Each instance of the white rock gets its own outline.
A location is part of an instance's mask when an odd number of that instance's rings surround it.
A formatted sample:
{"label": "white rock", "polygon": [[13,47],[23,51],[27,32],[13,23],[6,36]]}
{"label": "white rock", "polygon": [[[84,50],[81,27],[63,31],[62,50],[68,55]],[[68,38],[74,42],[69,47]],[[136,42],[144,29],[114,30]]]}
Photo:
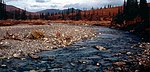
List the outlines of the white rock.
{"label": "white rock", "polygon": [[4,42],[0,42],[0,45],[4,44],[2,43]]}
{"label": "white rock", "polygon": [[95,46],[98,50],[103,51],[107,49],[101,46]]}
{"label": "white rock", "polygon": [[16,54],[17,53],[13,54],[13,57],[18,58],[20,57],[20,53]]}
{"label": "white rock", "polygon": [[85,38],[86,36],[86,38],[90,36],[86,35],[84,35]]}
{"label": "white rock", "polygon": [[133,53],[130,52],[125,53],[129,55]]}
{"label": "white rock", "polygon": [[38,71],[32,70],[28,71],[31,72],[36,72]]}
{"label": "white rock", "polygon": [[5,67],[8,66],[4,64],[2,65],[1,66],[1,67]]}
{"label": "white rock", "polygon": [[26,60],[26,58],[21,58],[21,60]]}
{"label": "white rock", "polygon": [[101,64],[99,63],[95,64],[98,66]]}
{"label": "white rock", "polygon": [[83,61],[82,63],[85,64],[87,62]]}

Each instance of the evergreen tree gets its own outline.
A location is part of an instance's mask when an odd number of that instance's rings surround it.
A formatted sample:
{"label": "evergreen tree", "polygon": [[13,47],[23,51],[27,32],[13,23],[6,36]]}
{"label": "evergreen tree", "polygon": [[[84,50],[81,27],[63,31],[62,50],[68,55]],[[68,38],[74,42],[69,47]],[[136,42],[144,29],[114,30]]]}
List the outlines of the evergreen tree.
{"label": "evergreen tree", "polygon": [[92,10],[94,10],[93,6],[91,9]]}
{"label": "evergreen tree", "polygon": [[121,9],[119,7],[117,15],[113,18],[113,21],[117,24],[123,24],[124,19],[123,14],[121,11]]}
{"label": "evergreen tree", "polygon": [[51,14],[47,13],[45,15],[45,19],[48,20],[50,15]]}
{"label": "evergreen tree", "polygon": [[74,12],[74,8],[71,8],[71,13],[72,15],[71,20],[74,20],[74,15],[73,17]]}
{"label": "evergreen tree", "polygon": [[83,17],[86,18],[86,11],[84,11]]}
{"label": "evergreen tree", "polygon": [[[140,27],[146,28],[150,28],[149,15],[149,11],[148,7],[147,2],[146,0],[140,0],[140,5],[139,3],[140,9],[139,7],[140,12],[140,16],[142,20],[142,24],[141,22],[142,26]],[[150,35],[150,34],[149,33],[149,35]]]}
{"label": "evergreen tree", "polygon": [[27,18],[26,11],[27,10],[21,12],[21,18],[22,20],[26,20]]}
{"label": "evergreen tree", "polygon": [[5,5],[3,0],[0,0],[0,20],[1,20],[7,19],[7,15],[6,12],[7,14],[6,9],[6,5]]}
{"label": "evergreen tree", "polygon": [[33,19],[32,18],[31,12],[28,17],[29,20]]}
{"label": "evergreen tree", "polygon": [[70,12],[69,7],[66,12],[66,13],[68,16]]}
{"label": "evergreen tree", "polygon": [[125,17],[127,20],[131,20],[135,18],[138,14],[138,4],[137,0],[127,0],[127,5],[125,2],[124,7],[124,11]]}
{"label": "evergreen tree", "polygon": [[41,13],[40,15],[40,19],[44,19],[44,13]]}
{"label": "evergreen tree", "polygon": [[76,16],[76,20],[81,20],[81,10],[78,10]]}
{"label": "evergreen tree", "polygon": [[140,0],[140,5],[139,3],[140,9],[140,14],[141,18],[145,20],[146,19],[150,19],[148,18],[149,16],[149,12],[147,2],[146,0]]}
{"label": "evergreen tree", "polygon": [[62,18],[61,16],[62,20],[66,19],[64,17],[64,13],[62,12],[61,14]]}

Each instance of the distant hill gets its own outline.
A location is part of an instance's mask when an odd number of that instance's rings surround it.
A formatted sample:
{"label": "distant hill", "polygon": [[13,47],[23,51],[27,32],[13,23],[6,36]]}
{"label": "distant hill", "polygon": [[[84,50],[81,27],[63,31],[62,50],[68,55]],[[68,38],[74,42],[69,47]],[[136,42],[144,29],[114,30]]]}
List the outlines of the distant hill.
{"label": "distant hill", "polygon": [[[24,11],[26,10],[21,9],[11,5],[6,5],[6,11],[11,12],[11,11],[20,10],[20,11]],[[35,12],[30,12],[26,11],[27,15],[28,14],[37,15],[40,14]]]}
{"label": "distant hill", "polygon": [[61,9],[48,9],[37,12],[38,13],[51,13],[49,14],[53,13],[64,12],[70,11],[69,12],[73,11],[71,10],[77,11],[80,9],[68,8],[70,9],[59,10]]}
{"label": "distant hill", "polygon": [[14,6],[10,5],[6,5],[6,11],[11,12],[9,11],[19,10],[23,11],[23,10]]}
{"label": "distant hill", "polygon": [[54,13],[61,12],[63,10],[55,9],[47,9],[45,10],[40,11],[37,13],[51,13],[49,14]]}

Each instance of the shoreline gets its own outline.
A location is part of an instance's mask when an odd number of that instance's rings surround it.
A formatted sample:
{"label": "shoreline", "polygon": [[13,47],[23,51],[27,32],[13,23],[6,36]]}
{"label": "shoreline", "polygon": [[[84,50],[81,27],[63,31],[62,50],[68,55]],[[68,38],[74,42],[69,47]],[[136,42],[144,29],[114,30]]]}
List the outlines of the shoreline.
{"label": "shoreline", "polygon": [[[2,62],[1,61],[2,65],[0,67],[5,70],[5,67],[7,71],[7,68],[10,69],[9,67],[17,67],[9,65],[7,61],[14,61],[16,62],[21,61],[20,63],[31,60],[31,62],[38,61],[42,63],[42,62],[47,62],[42,64],[46,65],[48,62],[56,63],[56,67],[58,65],[57,62],[57,54],[54,57],[50,55],[50,56],[43,57],[40,55],[39,54],[43,51],[51,51],[52,49],[52,53],[54,49],[56,49],[56,52],[61,53],[57,48],[61,47],[62,48],[66,46],[70,46],[73,43],[77,42],[81,40],[88,39],[95,37],[97,34],[96,29],[93,29],[92,27],[84,25],[83,26],[79,24],[80,25],[68,24],[60,24],[58,23],[54,24],[50,23],[51,24],[43,25],[28,25],[22,24],[11,26],[6,26],[0,27],[0,31],[2,31],[4,36],[3,37],[8,39],[1,40],[3,41],[1,43],[0,41],[0,46],[1,46],[7,49],[4,51],[7,53],[11,53],[10,51],[13,51],[13,53],[11,54],[3,54],[7,56],[3,57],[0,58]],[[118,60],[111,61],[111,57],[105,58],[105,55],[103,60],[110,61],[110,64],[112,64],[113,69],[112,69],[108,67],[108,70],[106,69],[103,70],[106,71],[110,71],[117,70],[119,71],[126,70],[141,71],[141,69],[148,70],[149,70],[149,65],[150,61],[148,56],[150,55],[150,48],[149,50],[150,44],[148,43],[140,43],[138,44],[132,45],[130,50],[125,52],[120,50],[121,52],[114,53],[113,56],[116,57],[123,55],[127,55],[129,58],[129,60],[128,60],[121,58]],[[107,51],[108,51],[109,54],[109,47],[108,49],[102,46],[97,46],[99,45],[95,46],[100,50],[104,49],[104,51],[99,51],[99,53]],[[139,48],[140,51],[141,49],[141,53],[137,52],[138,53],[132,54],[135,53],[131,51],[135,46],[135,48]],[[78,64],[86,64],[86,62],[88,63],[88,61],[84,61],[82,62]],[[100,67],[99,66],[101,62],[98,62],[96,67]],[[48,47],[47,49],[47,46],[51,46],[53,43],[55,47]],[[60,50],[66,51],[68,50],[67,48],[63,49],[65,50],[61,49]],[[98,58],[101,58],[101,55],[100,53],[98,56],[100,55]],[[128,66],[133,66],[132,68],[128,68]],[[15,29],[15,33],[11,32]],[[8,30],[8,34],[10,35],[5,34]],[[62,53],[65,56],[66,53],[64,53],[62,52]],[[25,30],[27,32],[21,32]],[[25,46],[19,46],[23,44]],[[95,47],[91,49],[95,50]],[[93,56],[92,56],[91,60],[93,60]],[[0,53],[4,53],[5,52],[1,52],[0,50]],[[19,34],[19,35],[17,38],[17,34]],[[8,48],[6,48],[10,46],[10,49]],[[78,32],[79,33],[74,33],[74,32]],[[27,50],[22,50],[22,49],[26,49]],[[39,44],[39,46],[37,45],[35,44]],[[18,46],[18,48],[14,48]],[[81,46],[81,50],[82,52],[82,48]],[[21,34],[23,33],[25,33],[26,34]],[[97,56],[97,54],[96,53],[96,58]],[[59,56],[61,57],[61,55],[58,55]],[[20,35],[22,36],[20,37],[19,37]],[[42,47],[42,48],[39,47],[43,46]],[[100,69],[99,68],[95,68],[98,69]],[[52,44],[50,43],[53,42]],[[6,50],[11,50],[9,51]],[[62,62],[64,61],[59,61]],[[92,29],[92,33],[91,31]],[[12,48],[11,46],[12,44]],[[46,61],[45,60],[46,57]]]}
{"label": "shoreline", "polygon": [[35,25],[46,25],[52,23],[59,23],[70,24],[75,25],[73,24],[78,25],[89,25],[100,26],[104,26],[109,27],[111,23],[111,21],[86,21],[78,20],[80,21],[66,20],[0,20],[0,26],[11,26],[21,24]]}
{"label": "shoreline", "polygon": [[1,58],[8,58],[8,59],[13,57],[18,58],[25,57],[23,56],[28,56],[28,55],[32,57],[31,55],[34,55],[39,52],[47,50],[50,50],[62,47],[62,48],[72,44],[73,43],[79,41],[83,39],[86,39],[97,36],[96,35],[96,29],[88,27],[80,26],[67,25],[61,24],[53,24],[49,25],[18,25],[6,27],[0,27],[0,34],[1,40],[0,45],[1,49],[0,50],[0,54]]}

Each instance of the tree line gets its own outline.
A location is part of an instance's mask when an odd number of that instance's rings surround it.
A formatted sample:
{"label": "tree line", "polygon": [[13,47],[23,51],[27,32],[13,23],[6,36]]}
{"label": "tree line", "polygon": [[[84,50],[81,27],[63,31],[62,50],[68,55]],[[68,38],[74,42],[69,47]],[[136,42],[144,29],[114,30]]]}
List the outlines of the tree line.
{"label": "tree line", "polygon": [[149,19],[150,15],[150,8],[149,8],[146,0],[140,0],[138,3],[138,0],[126,0],[128,1],[124,1],[124,8],[122,12],[119,8],[118,10],[118,14],[113,18],[112,24],[115,26],[118,26],[118,24],[120,25],[122,29],[131,31],[131,32],[135,33],[143,38],[143,41],[147,41],[150,42],[150,18]]}
{"label": "tree line", "polygon": [[[63,11],[61,11],[57,13],[39,13],[35,14],[25,11],[27,10],[22,10],[18,9],[13,11],[6,11],[6,4],[2,1],[4,0],[1,0],[0,3],[0,20],[12,19],[17,20],[29,20],[36,19],[51,20],[90,20],[88,21],[96,20],[94,21],[99,20],[101,20],[100,17],[103,16],[103,12],[101,12],[101,14],[92,7],[91,10],[85,10],[83,11],[78,9],[70,8],[67,9]],[[104,8],[100,7],[102,8],[98,8],[96,9],[101,9],[112,8],[112,6],[110,5],[106,6],[102,7]],[[108,17],[109,16],[113,16],[113,14],[109,13]]]}
{"label": "tree line", "polygon": [[18,20],[22,19],[20,20],[26,20],[27,18],[26,10],[21,10],[17,9],[19,10],[9,11],[11,12],[6,11],[6,5],[3,0],[0,0],[0,20],[13,19]]}
{"label": "tree line", "polygon": [[127,23],[127,21],[131,21],[131,22],[135,20],[136,20],[137,17],[139,17],[141,21],[139,22],[147,22],[148,25],[149,23],[149,8],[146,0],[140,0],[138,3],[138,0],[126,0],[128,1],[124,0],[124,4],[123,8],[125,8],[123,10],[119,9],[118,8],[118,13],[113,19],[113,20],[115,23],[116,24],[124,24],[125,20]]}

